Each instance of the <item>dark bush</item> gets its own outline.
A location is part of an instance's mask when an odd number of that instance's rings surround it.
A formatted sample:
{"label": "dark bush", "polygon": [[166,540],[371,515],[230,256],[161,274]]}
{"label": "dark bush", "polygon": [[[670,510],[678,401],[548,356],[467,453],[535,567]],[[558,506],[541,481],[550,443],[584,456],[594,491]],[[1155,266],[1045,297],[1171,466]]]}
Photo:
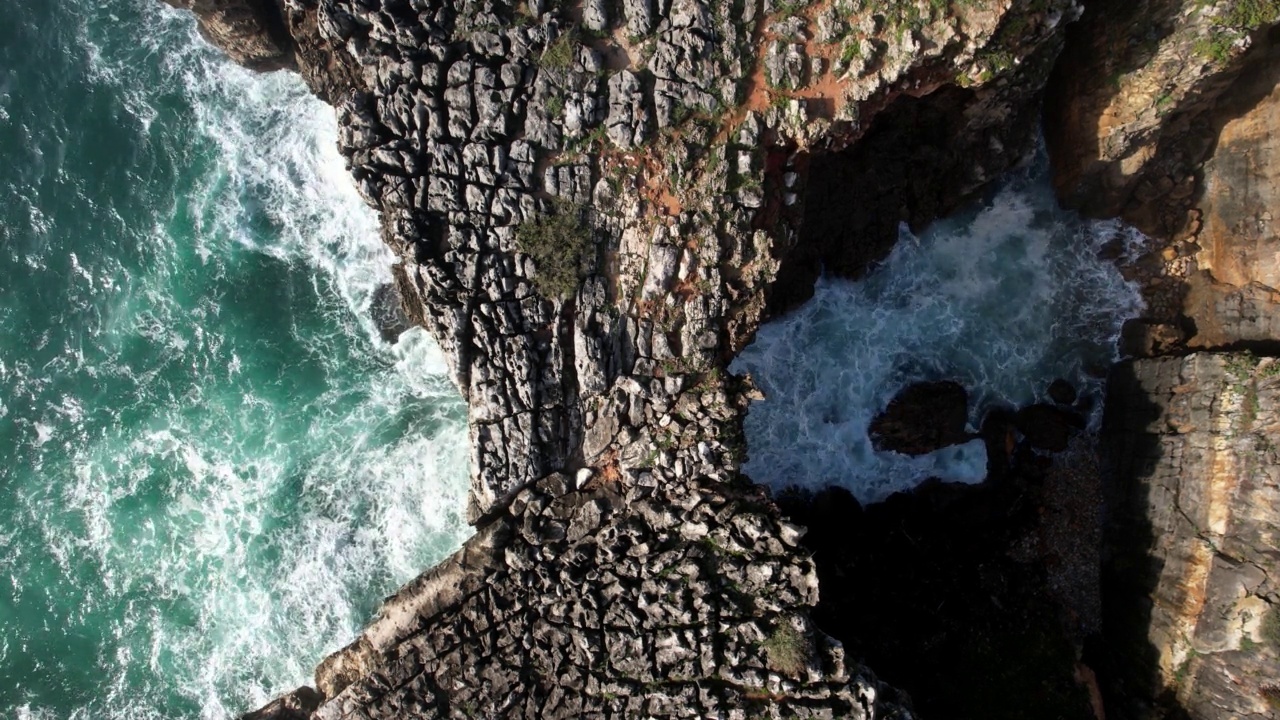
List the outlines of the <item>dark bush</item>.
{"label": "dark bush", "polygon": [[536,265],[535,284],[542,295],[549,299],[562,299],[575,293],[579,284],[591,271],[594,265],[595,253],[592,230],[588,218],[589,208],[566,202],[558,202],[551,212],[519,226],[516,231],[516,241],[519,251],[530,256]]}

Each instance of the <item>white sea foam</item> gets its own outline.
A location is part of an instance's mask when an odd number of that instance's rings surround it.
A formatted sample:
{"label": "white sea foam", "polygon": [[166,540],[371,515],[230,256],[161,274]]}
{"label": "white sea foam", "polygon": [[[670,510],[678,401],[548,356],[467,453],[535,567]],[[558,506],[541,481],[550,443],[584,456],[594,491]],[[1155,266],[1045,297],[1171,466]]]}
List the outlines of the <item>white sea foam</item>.
{"label": "white sea foam", "polygon": [[1045,180],[1044,161],[1012,181],[984,207],[938,223],[918,239],[906,230],[886,263],[859,282],[820,278],[813,299],[799,310],[762,328],[755,343],[736,360],[733,369],[753,374],[767,398],[752,405],[746,423],[749,457],[744,470],[759,482],[815,488],[843,484],[862,502],[876,502],[932,477],[958,482],[979,482],[985,477],[986,453],[979,441],[916,458],[873,450],[866,431],[871,421],[898,391],[916,381],[954,379],[969,389],[971,430],[990,407],[1024,405],[1042,397],[1054,378],[1070,379],[1084,394],[1097,397],[1101,382],[1097,372],[1113,358],[1121,324],[1141,308],[1137,288],[1123,280],[1115,264],[1099,257],[1104,245],[1118,241],[1131,254],[1143,241],[1138,233],[1111,222],[1087,222],[1059,209]]}
{"label": "white sea foam", "polygon": [[[83,312],[103,314],[96,326],[105,353],[123,359],[131,344],[146,343],[157,355],[142,368],[115,361],[84,368],[83,352],[71,345],[45,369],[0,366],[0,377],[16,380],[11,398],[37,398],[50,378],[78,373],[170,395],[142,418],[122,398],[61,398],[32,429],[40,448],[35,470],[67,457],[65,474],[25,499],[24,520],[38,529],[66,584],[92,577],[78,615],[110,617],[110,633],[98,645],[106,693],[69,715],[76,720],[194,717],[221,720],[307,681],[316,662],[351,639],[385,593],[453,550],[470,532],[462,516],[468,461],[464,416],[438,349],[423,331],[409,331],[394,347],[382,345],[368,312],[376,286],[389,281],[390,252],[379,241],[375,218],[358,198],[337,152],[334,114],[287,74],[258,75],[233,66],[200,40],[190,17],[148,0],[119,0],[146,17],[146,27],[115,29],[142,47],[124,53],[91,29],[112,22],[111,7],[85,2],[83,40],[96,82],[120,89],[130,115],[148,132],[163,132],[155,102],[154,60],[163,66],[160,86],[189,102],[202,146],[217,149],[196,187],[150,230],[146,250],[156,258],[147,275],[91,264],[85,254],[70,259]],[[205,273],[221,273],[227,258],[244,252],[308,269],[333,328],[295,338],[320,360],[326,387],[313,397],[284,398],[252,393],[240,381],[251,352],[223,334],[220,298],[176,299],[175,258],[189,252],[203,261]],[[209,381],[171,389],[165,375],[175,368],[197,372]],[[170,227],[191,225],[197,249],[178,246]],[[20,717],[43,720],[55,713],[29,704],[13,709]],[[173,707],[174,689],[190,711]],[[208,162],[194,153],[182,162]]]}

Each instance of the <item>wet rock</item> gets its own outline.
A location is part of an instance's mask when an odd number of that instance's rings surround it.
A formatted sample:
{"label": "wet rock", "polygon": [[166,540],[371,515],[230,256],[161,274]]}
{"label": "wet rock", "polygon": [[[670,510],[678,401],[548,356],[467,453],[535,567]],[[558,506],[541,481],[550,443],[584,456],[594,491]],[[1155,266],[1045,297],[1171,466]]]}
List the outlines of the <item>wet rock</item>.
{"label": "wet rock", "polygon": [[405,311],[401,297],[394,284],[389,283],[380,286],[375,290],[369,312],[383,340],[389,343],[395,343],[403,333],[413,325]]}
{"label": "wet rock", "polygon": [[965,442],[970,438],[965,429],[968,415],[967,392],[957,383],[947,381],[913,384],[895,396],[886,409],[872,421],[868,431],[875,449],[883,451],[888,450],[909,455],[925,454],[944,447]]}
{"label": "wet rock", "polygon": [[324,699],[320,693],[313,688],[304,686],[273,701],[259,710],[241,716],[239,720],[309,720],[310,716],[322,703]]}
{"label": "wet rock", "polygon": [[200,31],[210,42],[223,50],[235,62],[257,71],[270,71],[295,67],[293,43],[280,7],[275,0],[164,0],[173,6],[192,10],[198,18]]}
{"label": "wet rock", "polygon": [[1024,435],[1031,446],[1037,449],[1052,452],[1059,452],[1066,449],[1072,435],[1084,427],[1083,419],[1076,414],[1048,404],[1036,404],[1019,410],[1015,416],[1015,424],[1018,431]]}
{"label": "wet rock", "polygon": [[1078,395],[1076,389],[1066,380],[1058,378],[1051,383],[1047,391],[1050,398],[1056,404],[1069,406],[1075,403]]}

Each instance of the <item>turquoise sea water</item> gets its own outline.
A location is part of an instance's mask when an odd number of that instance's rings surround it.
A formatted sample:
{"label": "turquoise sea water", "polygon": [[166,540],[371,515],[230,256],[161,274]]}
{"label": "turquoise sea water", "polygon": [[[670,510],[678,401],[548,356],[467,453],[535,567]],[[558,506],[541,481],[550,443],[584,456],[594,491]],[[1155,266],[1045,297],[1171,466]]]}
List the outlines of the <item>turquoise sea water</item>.
{"label": "turquoise sea water", "polygon": [[455,547],[467,532],[460,516],[466,484],[465,414],[434,347],[416,330],[391,347],[379,341],[366,313],[374,287],[388,280],[390,257],[378,242],[374,218],[356,197],[336,151],[334,116],[289,74],[255,75],[233,66],[199,40],[192,19],[153,0],[0,0],[0,454],[0,718],[225,718],[305,681],[321,656],[349,641],[383,596]]}

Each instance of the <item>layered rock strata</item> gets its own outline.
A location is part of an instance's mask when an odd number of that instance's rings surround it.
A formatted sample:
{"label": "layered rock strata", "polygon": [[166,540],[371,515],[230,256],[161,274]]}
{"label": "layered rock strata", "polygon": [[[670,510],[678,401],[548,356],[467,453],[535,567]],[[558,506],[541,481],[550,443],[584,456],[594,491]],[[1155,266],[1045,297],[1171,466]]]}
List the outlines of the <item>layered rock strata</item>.
{"label": "layered rock strata", "polygon": [[[650,716],[907,717],[908,709],[806,618],[818,595],[814,566],[796,546],[799,533],[737,473],[743,450],[741,420],[750,389],[724,373],[725,364],[752,336],[767,310],[805,293],[821,252],[800,234],[802,218],[825,209],[824,192],[811,192],[813,160],[858,147],[882,116],[904,107],[928,119],[936,148],[955,142],[971,149],[910,184],[920,203],[893,192],[853,199],[869,213],[866,261],[888,252],[899,219],[925,221],[1021,158],[1033,135],[1038,92],[1076,7],[1068,0],[1015,8],[1005,0],[942,4],[929,2],[628,0],[618,3],[380,0],[214,0],[194,3],[209,37],[298,70],[339,111],[340,145],[363,197],[381,213],[384,240],[401,255],[394,273],[408,316],[438,338],[469,408],[473,477],[469,514],[478,535],[449,560],[403,588],[355,643],[323,662],[315,684],[266,708],[254,717]],[[270,42],[243,40],[248,25],[225,17],[260,17]],[[276,42],[277,19],[288,31],[288,42]],[[920,171],[908,160],[891,172]]]}
{"label": "layered rock strata", "polygon": [[1113,666],[1111,715],[1130,718],[1189,717],[1195,718],[1274,717],[1280,713],[1280,458],[1280,360],[1247,355],[1199,353],[1185,357],[1152,359],[1122,364],[1114,371],[1109,390],[1105,434],[1120,483],[1112,491],[1106,570],[1106,632]]}

